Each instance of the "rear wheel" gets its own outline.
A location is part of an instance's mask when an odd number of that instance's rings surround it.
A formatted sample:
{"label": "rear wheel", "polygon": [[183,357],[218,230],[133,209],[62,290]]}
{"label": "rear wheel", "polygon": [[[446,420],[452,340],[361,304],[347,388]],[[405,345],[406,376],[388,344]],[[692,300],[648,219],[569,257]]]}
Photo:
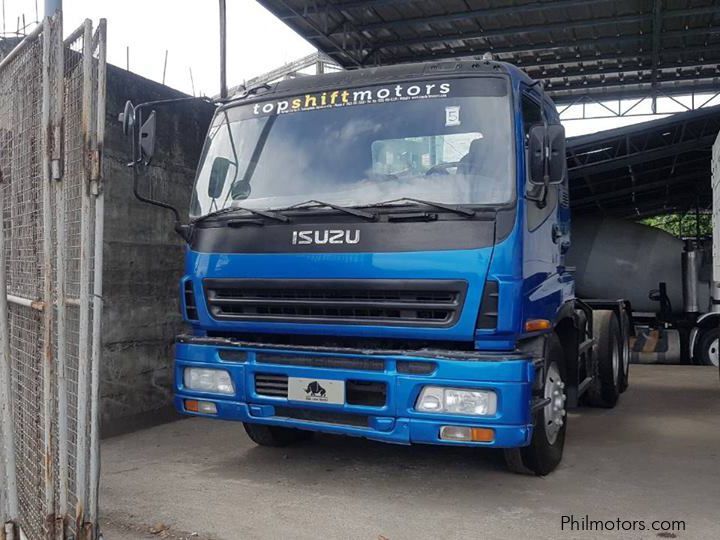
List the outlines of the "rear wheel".
{"label": "rear wheel", "polygon": [[620,371],[621,375],[619,383],[619,389],[620,393],[624,393],[628,389],[629,385],[630,350],[630,318],[627,312],[623,309],[621,312],[620,336],[621,342],[621,367]]}
{"label": "rear wheel", "polygon": [[311,439],[314,433],[310,431],[251,423],[243,423],[246,432],[252,441],[261,446],[280,447],[288,446],[295,443]]}
{"label": "rear wheel", "polygon": [[709,365],[720,366],[720,328],[713,328],[703,331],[697,344],[695,356],[699,364],[704,365]]}
{"label": "rear wheel", "polygon": [[607,408],[613,408],[617,403],[621,389],[622,370],[622,340],[617,316],[611,310],[598,310],[593,312],[593,335],[597,341],[595,352],[597,363],[597,374],[586,394],[586,402],[592,406]]}
{"label": "rear wheel", "polygon": [[566,429],[565,392],[565,385],[563,381],[564,363],[563,350],[557,335],[553,334],[547,341],[546,346],[542,392],[540,396],[546,403],[535,412],[533,434],[530,445],[526,447],[509,449],[504,450],[506,464],[512,472],[542,476],[546,475],[553,471],[561,461],[564,447]]}

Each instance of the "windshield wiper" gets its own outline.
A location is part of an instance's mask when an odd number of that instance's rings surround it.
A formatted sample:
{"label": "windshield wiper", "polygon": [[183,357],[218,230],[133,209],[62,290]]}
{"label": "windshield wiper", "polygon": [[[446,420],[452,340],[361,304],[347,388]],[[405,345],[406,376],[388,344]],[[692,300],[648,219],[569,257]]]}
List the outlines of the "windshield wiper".
{"label": "windshield wiper", "polygon": [[358,217],[371,221],[375,221],[377,218],[377,214],[334,204],[313,199],[282,208],[282,210],[288,210],[300,208],[326,207]]}
{"label": "windshield wiper", "polygon": [[194,220],[193,223],[197,223],[209,219],[237,211],[245,211],[251,214],[286,223],[290,222],[290,218],[280,213],[273,211],[266,211],[260,210],[237,206],[232,206],[215,211]]}
{"label": "windshield wiper", "polygon": [[476,215],[476,211],[456,206],[448,205],[432,201],[407,197],[400,198],[369,205],[366,207],[375,207],[390,206],[394,204],[406,202],[415,203],[451,212],[468,217],[472,217]]}

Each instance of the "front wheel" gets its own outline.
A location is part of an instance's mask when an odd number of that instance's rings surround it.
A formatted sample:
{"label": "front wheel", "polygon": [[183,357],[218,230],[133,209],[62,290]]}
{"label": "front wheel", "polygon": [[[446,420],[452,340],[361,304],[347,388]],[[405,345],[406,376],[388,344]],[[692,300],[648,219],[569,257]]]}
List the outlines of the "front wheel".
{"label": "front wheel", "polygon": [[533,434],[530,445],[526,447],[509,449],[504,450],[506,464],[511,471],[522,474],[533,474],[539,476],[545,476],[554,470],[561,461],[563,453],[567,422],[565,407],[566,395],[562,373],[564,368],[564,361],[563,350],[558,337],[554,334],[547,340],[544,367],[544,378],[542,392],[541,398],[545,404],[535,412]]}
{"label": "front wheel", "polygon": [[314,433],[310,431],[251,423],[244,422],[243,425],[246,432],[252,441],[261,446],[280,447],[284,447],[299,442],[311,439]]}
{"label": "front wheel", "polygon": [[696,347],[695,357],[697,362],[702,365],[713,365],[717,367],[720,365],[720,328],[714,328],[703,331]]}

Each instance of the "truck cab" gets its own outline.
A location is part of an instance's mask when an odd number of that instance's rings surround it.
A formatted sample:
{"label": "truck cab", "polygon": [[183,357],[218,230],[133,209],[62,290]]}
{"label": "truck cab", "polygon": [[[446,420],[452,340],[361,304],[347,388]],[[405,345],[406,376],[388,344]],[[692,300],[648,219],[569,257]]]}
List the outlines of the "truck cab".
{"label": "truck cab", "polygon": [[555,107],[538,84],[512,65],[486,59],[391,66],[305,77],[250,89],[218,107],[205,143],[194,188],[189,225],[181,227],[187,243],[185,272],[180,285],[182,310],[191,331],[177,338],[175,357],[175,404],[180,413],[243,422],[250,437],[260,445],[288,445],[321,431],[401,444],[415,443],[503,448],[511,470],[543,475],[553,470],[561,460],[566,428],[566,405],[576,405],[584,394],[603,406],[613,406],[623,385],[622,336],[612,306],[599,312],[575,299],[573,275],[563,262],[570,243],[570,218],[563,132]]}

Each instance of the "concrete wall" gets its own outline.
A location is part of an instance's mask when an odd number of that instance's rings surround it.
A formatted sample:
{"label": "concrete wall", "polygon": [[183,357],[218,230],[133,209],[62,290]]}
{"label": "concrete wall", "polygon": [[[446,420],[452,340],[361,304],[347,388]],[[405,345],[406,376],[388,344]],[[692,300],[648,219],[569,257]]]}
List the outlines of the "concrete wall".
{"label": "concrete wall", "polygon": [[[132,172],[126,165],[129,160],[129,141],[124,135],[117,119],[127,99],[135,103],[183,96],[178,92],[118,68],[109,66],[108,73],[106,133],[104,155],[105,204],[103,352],[101,382],[103,433],[109,435],[172,418],[172,351],[174,336],[183,328],[179,307],[178,281],[183,271],[183,243],[173,229],[172,214],[168,211],[141,203],[132,196]],[[214,107],[206,103],[194,102],[157,109],[157,154],[142,183],[146,193],[176,206],[186,220],[195,168]]]}

